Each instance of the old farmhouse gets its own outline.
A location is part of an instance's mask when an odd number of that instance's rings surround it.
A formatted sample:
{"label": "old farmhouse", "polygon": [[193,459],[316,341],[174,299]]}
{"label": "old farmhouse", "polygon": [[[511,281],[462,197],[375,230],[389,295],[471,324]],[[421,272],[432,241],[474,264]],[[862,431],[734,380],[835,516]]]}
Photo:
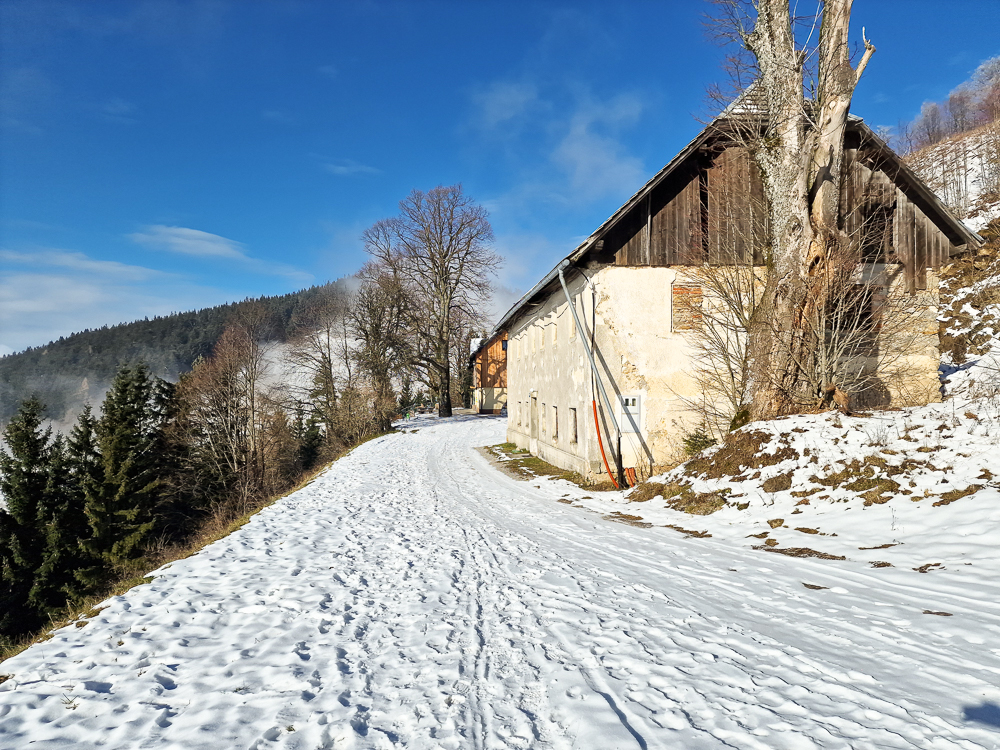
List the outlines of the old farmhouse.
{"label": "old farmhouse", "polygon": [[508,340],[506,332],[501,330],[493,333],[490,337],[480,340],[475,346],[470,357],[470,366],[472,370],[472,408],[481,414],[501,414],[507,402],[507,360]]}
{"label": "old farmhouse", "polygon": [[[506,337],[506,392],[509,441],[551,463],[593,479],[646,477],[681,454],[682,438],[697,425],[690,405],[701,397],[692,370],[691,330],[698,325],[699,305],[710,303],[698,282],[697,269],[739,262],[759,264],[767,224],[760,174],[745,149],[728,137],[718,120],[703,131],[613,215],[529,291],[502,317],[488,343],[491,348]],[[845,138],[847,169],[842,191],[842,221],[856,246],[860,262],[857,282],[880,286],[881,294],[906,294],[915,317],[916,335],[906,354],[914,373],[905,387],[889,388],[886,397],[896,402],[938,399],[937,270],[953,256],[982,243],[858,117],[851,117]],[[474,355],[480,384],[492,383],[488,360]],[[494,410],[496,399],[485,391],[479,409]]]}

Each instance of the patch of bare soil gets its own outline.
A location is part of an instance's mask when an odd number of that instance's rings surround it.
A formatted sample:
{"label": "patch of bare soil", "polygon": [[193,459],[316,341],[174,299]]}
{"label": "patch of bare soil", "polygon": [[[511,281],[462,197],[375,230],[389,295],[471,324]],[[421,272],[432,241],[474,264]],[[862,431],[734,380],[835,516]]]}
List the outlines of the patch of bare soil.
{"label": "patch of bare soil", "polygon": [[663,527],[672,529],[681,533],[688,537],[703,538],[709,538],[713,535],[705,531],[689,530],[677,525],[668,524]]}
{"label": "patch of bare soil", "polygon": [[945,569],[942,563],[929,563],[912,569],[921,573],[927,573],[933,570]]}
{"label": "patch of bare soil", "polygon": [[824,590],[828,589],[828,587],[812,584],[807,583],[803,582],[803,586],[808,589],[813,590]]}
{"label": "patch of bare soil", "polygon": [[497,468],[509,476],[519,480],[529,480],[541,477],[552,477],[566,480],[588,490],[601,491],[602,487],[587,484],[578,473],[564,470],[550,464],[519,448],[514,443],[504,443],[476,449]]}
{"label": "patch of bare soil", "polygon": [[[799,458],[799,453],[781,437],[775,437],[768,433],[757,430],[731,432],[726,435],[719,449],[707,456],[694,458],[685,464],[685,474],[692,476],[702,476],[712,479],[738,476],[744,471],[775,465],[784,461]],[[763,452],[763,447],[773,440],[778,440],[776,450],[772,453]]]}
{"label": "patch of bare soil", "polygon": [[982,485],[977,485],[973,484],[968,486],[963,490],[954,490],[941,494],[942,499],[932,504],[933,507],[944,506],[964,497],[971,495],[984,488]]}
{"label": "patch of bare soil", "polygon": [[766,551],[794,557],[809,558],[815,558],[833,560],[847,560],[844,556],[833,555],[808,548],[802,547],[789,547],[783,548],[775,546],[754,545],[753,549]]}
{"label": "patch of bare soil", "polygon": [[604,519],[642,528],[649,528],[653,526],[651,523],[643,521],[640,516],[630,515],[616,511],[603,517]]}
{"label": "patch of bare soil", "polygon": [[922,614],[926,614],[949,617],[954,615],[951,613],[944,612],[942,611],[938,611],[924,610]]}

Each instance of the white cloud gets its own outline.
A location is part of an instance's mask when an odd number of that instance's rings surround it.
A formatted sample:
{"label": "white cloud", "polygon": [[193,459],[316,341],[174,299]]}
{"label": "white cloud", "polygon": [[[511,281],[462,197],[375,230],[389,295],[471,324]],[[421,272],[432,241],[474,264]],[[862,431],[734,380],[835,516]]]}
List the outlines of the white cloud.
{"label": "white cloud", "polygon": [[246,269],[256,273],[280,275],[304,283],[310,283],[313,279],[312,275],[285,264],[275,263],[252,257],[246,254],[243,243],[210,233],[190,228],[158,225],[144,227],[144,231],[128,234],[127,237],[137,243],[150,248],[209,260],[214,259],[238,262]]}
{"label": "white cloud", "polygon": [[152,225],[145,228],[146,231],[129,234],[128,238],[140,244],[157,249],[198,257],[224,258],[245,261],[251,260],[244,252],[242,243],[224,237],[199,230],[181,227],[172,227],[161,225]]}
{"label": "white cloud", "polygon": [[0,262],[22,265],[28,265],[53,269],[63,268],[77,272],[98,274],[115,281],[146,281],[157,277],[170,275],[163,272],[139,266],[128,265],[115,261],[95,260],[79,252],[49,249],[36,250],[31,252],[19,252],[0,249]]}
{"label": "white cloud", "polygon": [[8,353],[43,344],[80,330],[223,303],[229,296],[220,290],[191,284],[180,276],[144,267],[91,258],[82,253],[56,249],[41,249],[28,252],[0,250],[0,262],[4,267],[0,277],[0,353]]}
{"label": "white cloud", "polygon": [[642,111],[642,105],[636,96],[620,95],[606,103],[589,100],[583,101],[572,115],[567,131],[550,158],[568,176],[570,189],[578,196],[585,198],[598,198],[619,193],[632,193],[644,183],[645,173],[641,160],[628,154],[625,147],[615,136],[619,129],[637,123]]}
{"label": "white cloud", "polygon": [[476,119],[479,125],[489,131],[508,125],[513,121],[520,119],[534,107],[540,104],[536,85],[530,82],[497,81],[473,93],[472,98],[478,111]]}
{"label": "white cloud", "polygon": [[341,159],[328,162],[323,165],[324,169],[332,174],[339,176],[372,175],[379,175],[383,173],[380,169],[348,159]]}

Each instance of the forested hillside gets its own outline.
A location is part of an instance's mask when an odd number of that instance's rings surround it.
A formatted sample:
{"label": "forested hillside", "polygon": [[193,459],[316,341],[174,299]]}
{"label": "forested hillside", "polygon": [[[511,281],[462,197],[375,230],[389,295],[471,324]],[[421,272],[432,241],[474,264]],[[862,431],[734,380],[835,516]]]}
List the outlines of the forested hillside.
{"label": "forested hillside", "polygon": [[284,295],[245,300],[204,309],[83,331],[44,345],[0,358],[0,424],[6,424],[24,400],[36,394],[46,406],[48,418],[58,422],[73,416],[72,412],[86,403],[97,405],[122,364],[144,362],[155,376],[172,381],[190,369],[198,357],[208,357],[230,319],[251,305],[262,305],[268,317],[270,339],[284,342],[296,327],[304,311],[325,292],[336,286],[347,285],[346,279]]}

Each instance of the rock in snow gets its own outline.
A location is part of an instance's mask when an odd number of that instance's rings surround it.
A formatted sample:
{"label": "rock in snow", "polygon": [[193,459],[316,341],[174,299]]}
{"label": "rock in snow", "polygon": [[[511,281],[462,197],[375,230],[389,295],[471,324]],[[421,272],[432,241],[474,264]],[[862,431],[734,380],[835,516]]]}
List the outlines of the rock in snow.
{"label": "rock in snow", "polygon": [[[359,447],[308,486],[259,513],[241,531],[156,572],[154,581],[113,599],[82,627],[67,627],[0,666],[10,677],[0,687],[0,748],[761,748],[964,748],[1000,746],[1000,605],[996,571],[980,559],[963,574],[872,568],[864,554],[841,561],[768,555],[718,536],[690,539],[669,528],[626,525],[556,499],[587,503],[587,493],[560,480],[516,481],[493,468],[472,446],[502,442],[505,422],[497,418],[418,419],[415,430],[387,436]],[[615,492],[605,506],[636,509]],[[985,491],[965,500],[984,503]]]}

